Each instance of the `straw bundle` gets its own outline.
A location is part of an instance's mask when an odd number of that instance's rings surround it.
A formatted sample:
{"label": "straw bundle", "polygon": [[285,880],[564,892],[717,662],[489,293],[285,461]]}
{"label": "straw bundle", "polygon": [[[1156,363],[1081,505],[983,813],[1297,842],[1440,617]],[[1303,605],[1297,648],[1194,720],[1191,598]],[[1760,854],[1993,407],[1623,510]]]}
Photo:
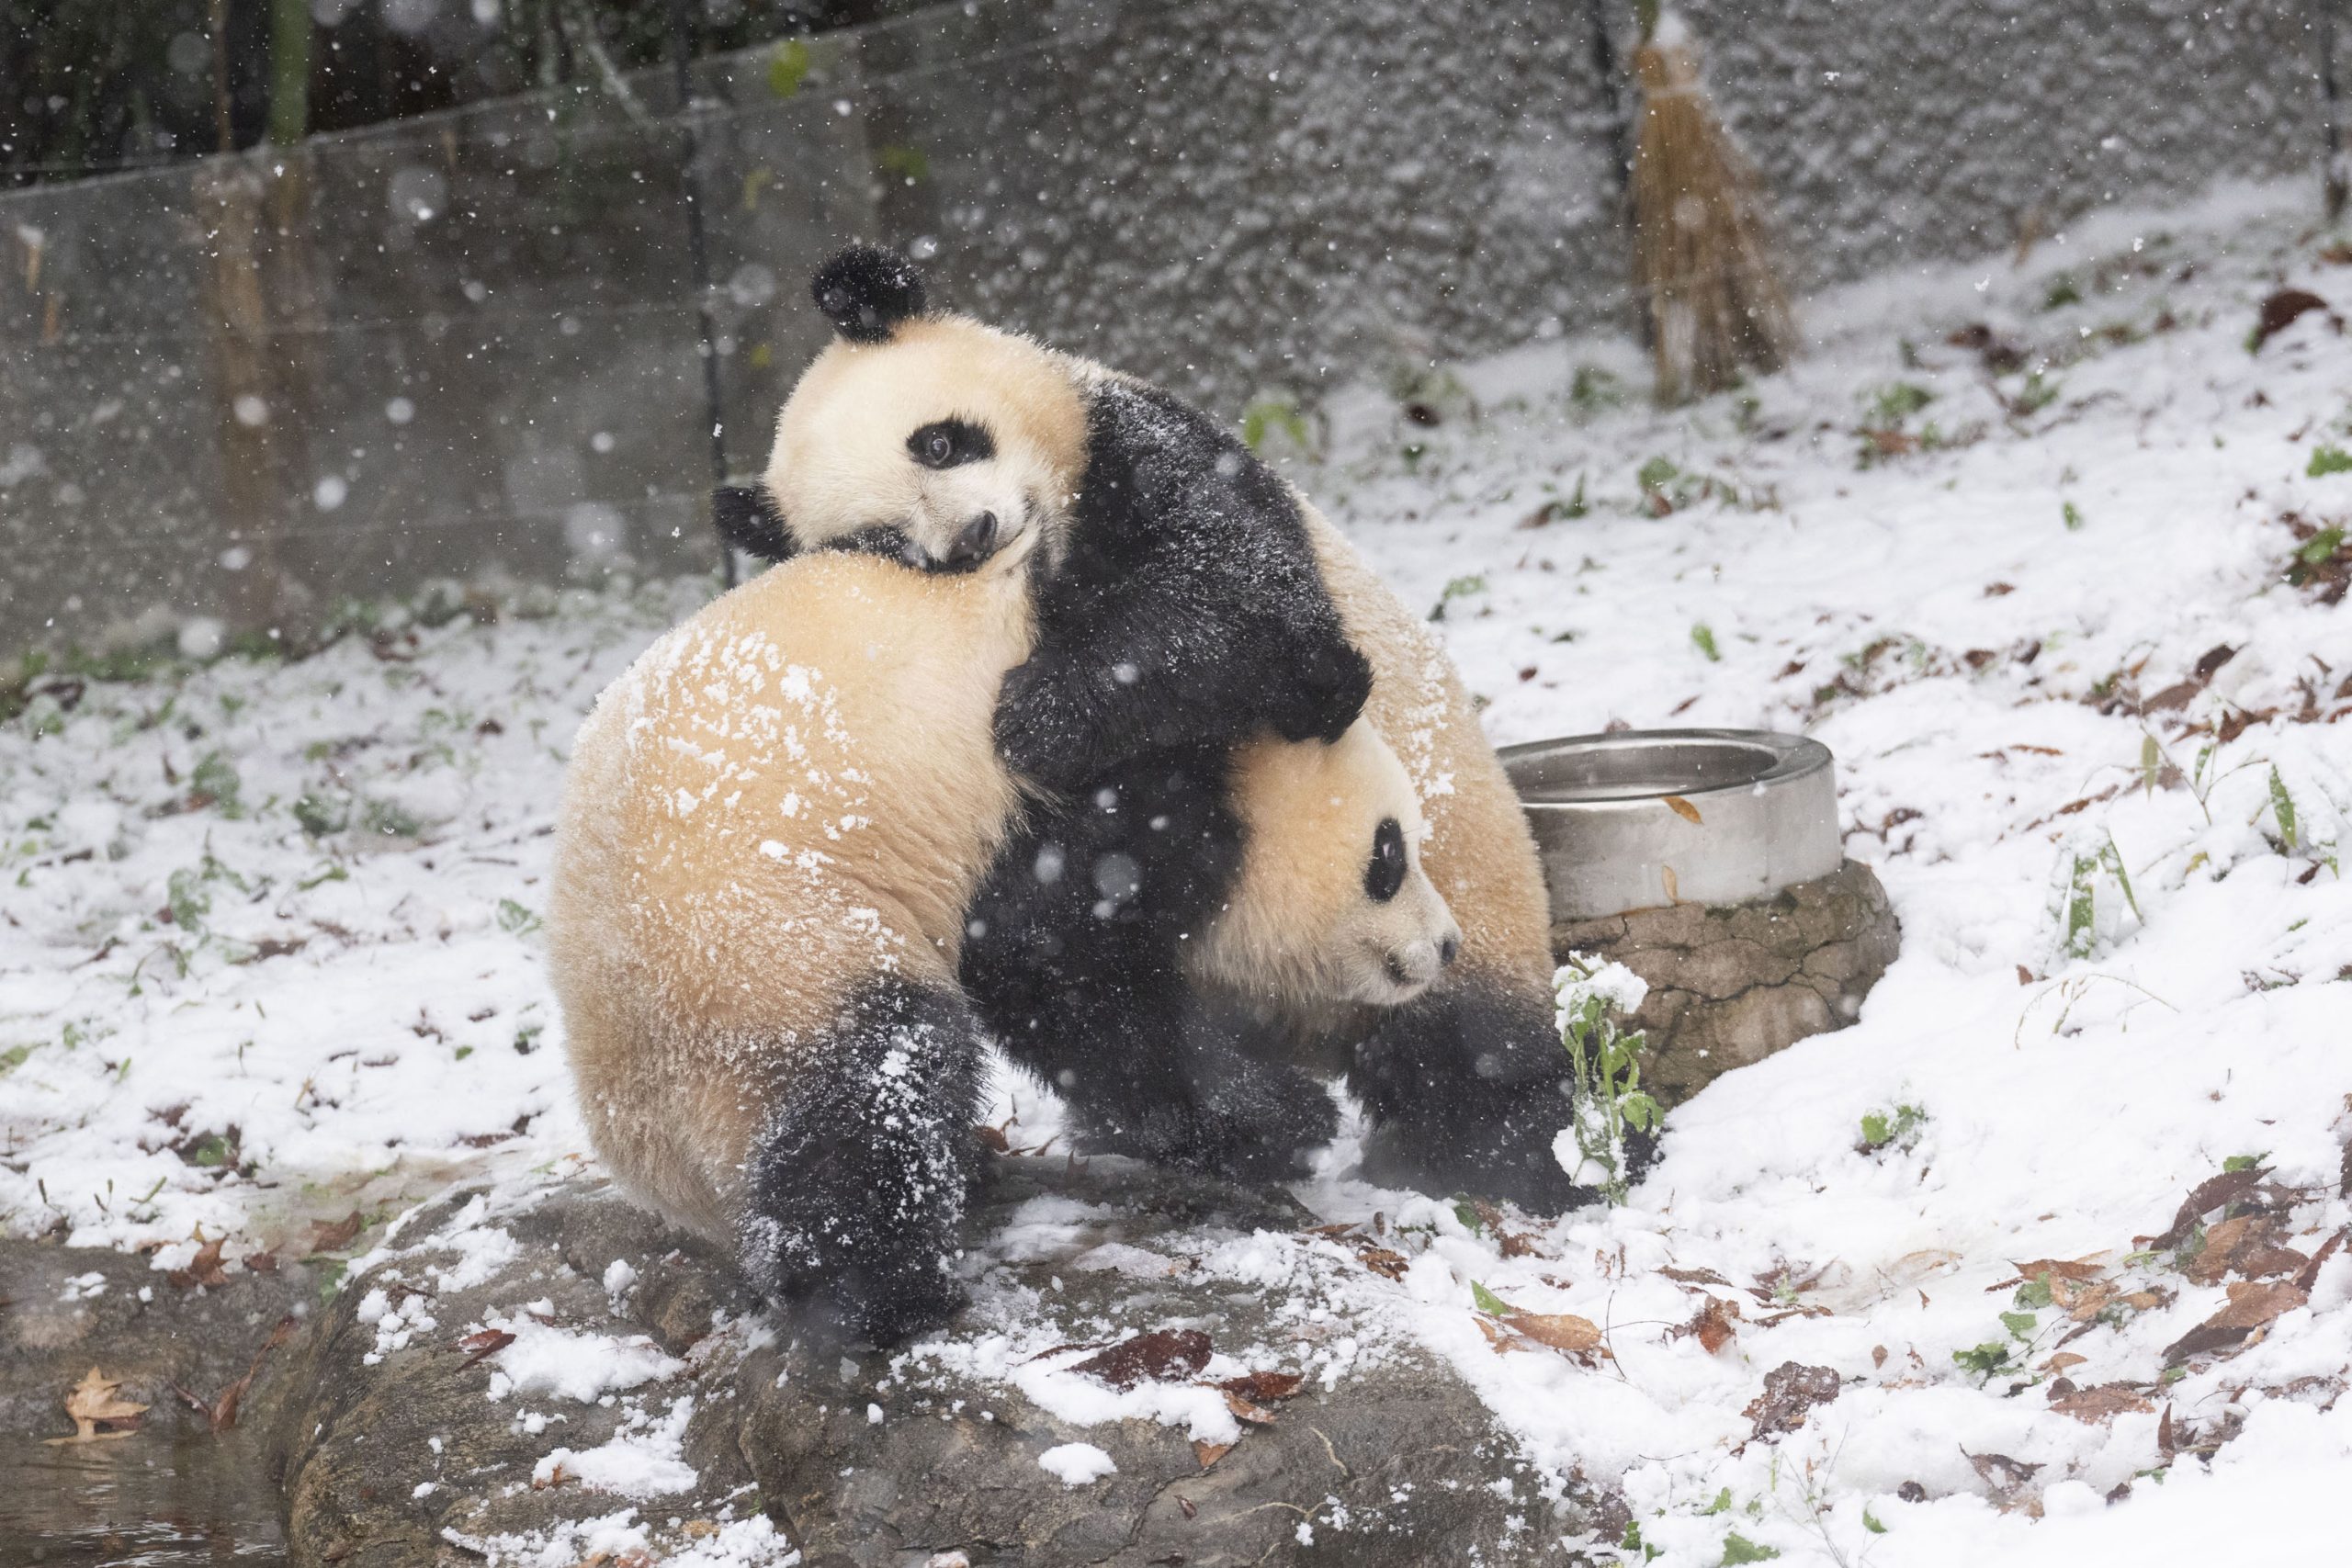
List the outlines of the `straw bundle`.
{"label": "straw bundle", "polygon": [[1652,323],[1657,398],[1664,403],[1732,386],[1741,366],[1769,372],[1783,367],[1794,344],[1790,307],[1767,243],[1761,192],[1754,169],[1728,137],[1703,94],[1692,49],[1678,18],[1668,16],[1651,28],[1633,61],[1643,100],[1630,179],[1635,233],[1634,283],[1646,296]]}

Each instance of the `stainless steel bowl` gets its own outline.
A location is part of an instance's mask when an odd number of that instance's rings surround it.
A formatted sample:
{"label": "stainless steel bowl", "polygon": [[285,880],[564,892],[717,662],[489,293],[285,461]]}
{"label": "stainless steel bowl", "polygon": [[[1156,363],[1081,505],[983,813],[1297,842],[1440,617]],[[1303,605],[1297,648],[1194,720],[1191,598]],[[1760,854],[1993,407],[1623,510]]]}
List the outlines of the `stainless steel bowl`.
{"label": "stainless steel bowl", "polygon": [[1674,903],[1734,904],[1767,897],[1790,886],[1831,874],[1842,864],[1833,761],[1828,749],[1806,738],[1760,731],[1715,728],[1617,732],[1532,742],[1505,748],[1499,753],[1530,821],[1543,860],[1555,920],[1589,919]]}

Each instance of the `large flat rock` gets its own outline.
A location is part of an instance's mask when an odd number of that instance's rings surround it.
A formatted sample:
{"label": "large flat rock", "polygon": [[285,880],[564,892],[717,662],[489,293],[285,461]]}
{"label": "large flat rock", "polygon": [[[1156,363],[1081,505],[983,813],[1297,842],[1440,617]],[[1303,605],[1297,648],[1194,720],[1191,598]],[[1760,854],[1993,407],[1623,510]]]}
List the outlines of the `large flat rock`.
{"label": "large flat rock", "polygon": [[[1023,1369],[1045,1357],[1165,1329],[1204,1334],[1222,1355],[1216,1368],[1159,1365],[1137,1385],[1143,1399],[1224,1407],[1204,1379],[1227,1370],[1306,1371],[1282,1348],[1349,1336],[1362,1326],[1302,1305],[1296,1280],[1261,1282],[1177,1260],[1315,1224],[1284,1192],[1221,1186],[1118,1161],[1004,1158],[974,1224],[976,1304],[938,1337],[888,1352],[826,1339],[762,1304],[715,1252],[588,1182],[554,1183],[522,1193],[460,1190],[411,1215],[266,1362],[243,1415],[244,1462],[281,1490],[288,1561],[347,1568],[669,1557],[779,1563],[795,1545],[808,1564],[1050,1564],[1395,1563],[1523,1560],[1583,1529],[1584,1512],[1501,1432],[1457,1375],[1401,1344],[1357,1356],[1229,1427],[1231,1446],[1199,1448],[1184,1416],[1153,1420],[1131,1390],[1123,1408],[1072,1410],[1071,1397],[1120,1400],[1109,1383],[1062,1371],[1041,1404]],[[166,1305],[219,1335],[191,1376],[242,1369],[305,1280],[233,1276],[230,1286],[175,1294]],[[1116,1469],[1073,1485],[1039,1459],[1067,1444],[1092,1444]],[[115,1258],[24,1245],[50,1272]],[[35,1381],[51,1400],[79,1349],[50,1355]],[[29,1418],[39,1393],[1,1407]],[[126,1282],[145,1260],[114,1258]]]}

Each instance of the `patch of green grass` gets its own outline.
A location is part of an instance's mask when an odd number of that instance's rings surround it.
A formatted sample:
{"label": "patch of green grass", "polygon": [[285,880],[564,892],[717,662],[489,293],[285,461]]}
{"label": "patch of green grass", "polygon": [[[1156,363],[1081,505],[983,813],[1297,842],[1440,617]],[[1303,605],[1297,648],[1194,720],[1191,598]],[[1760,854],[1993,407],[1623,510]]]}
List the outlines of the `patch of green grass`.
{"label": "patch of green grass", "polygon": [[1860,1119],[1863,1148],[1872,1152],[1893,1145],[1905,1152],[1915,1146],[1930,1117],[1925,1110],[1917,1104],[1902,1102],[1891,1111],[1871,1111]]}
{"label": "patch of green grass", "polygon": [[1279,434],[1286,438],[1300,453],[1310,452],[1313,446],[1309,424],[1295,398],[1283,393],[1260,397],[1244,409],[1242,416],[1242,438],[1252,451],[1263,451],[1270,437]]}
{"label": "patch of green grass", "polygon": [[167,882],[167,905],[176,927],[192,934],[200,932],[210,911],[210,897],[204,886],[206,879],[198,868],[182,868],[172,872]]}
{"label": "patch of green grass", "polygon": [[2352,472],[2352,453],[2335,446],[2324,444],[2314,448],[2306,468],[2306,476],[2314,479],[2343,473]]}
{"label": "patch of green grass", "polygon": [[1751,1541],[1735,1530],[1726,1534],[1721,1563],[1725,1568],[1735,1565],[1758,1563],[1778,1558],[1781,1554],[1777,1548]]}
{"label": "patch of green grass", "polygon": [[1870,421],[1879,427],[1894,427],[1909,416],[1921,411],[1936,400],[1936,394],[1929,389],[1911,382],[1895,382],[1881,389],[1873,396]]}
{"label": "patch of green grass", "polygon": [[190,786],[193,794],[207,799],[227,818],[233,819],[243,816],[243,809],[241,798],[242,780],[237,769],[223,751],[215,749],[198,761],[190,774]]}
{"label": "patch of green grass", "polygon": [[362,807],[361,826],[366,832],[379,836],[410,839],[421,837],[424,829],[422,822],[404,808],[394,803],[379,800],[369,800]]}
{"label": "patch of green grass", "polygon": [[497,907],[496,920],[500,929],[511,935],[521,936],[538,930],[542,923],[540,918],[528,908],[511,898],[502,897]]}
{"label": "patch of green grass", "polygon": [[1720,662],[1722,657],[1714,634],[1710,626],[1704,623],[1696,623],[1690,629],[1690,641],[1710,662]]}
{"label": "patch of green grass", "polygon": [[770,54],[766,73],[766,83],[773,96],[779,99],[789,99],[797,94],[813,66],[811,52],[806,39],[794,37],[780,43]]}
{"label": "patch of green grass", "polygon": [[876,165],[885,173],[910,186],[929,177],[930,167],[927,154],[918,147],[903,144],[890,144],[880,148],[876,156]]}
{"label": "patch of green grass", "polygon": [[1962,1369],[1977,1378],[1980,1384],[2005,1371],[2014,1370],[2014,1341],[1987,1341],[1970,1349],[1952,1352],[1952,1358]]}
{"label": "patch of green grass", "polygon": [[298,824],[307,835],[316,838],[341,832],[349,826],[350,809],[348,801],[334,799],[306,789],[291,805],[291,811]]}
{"label": "patch of green grass", "polygon": [[2073,500],[2066,500],[2062,504],[2062,519],[2067,531],[2075,532],[2083,528],[2085,521],[2083,514]]}
{"label": "patch of green grass", "polygon": [[1588,415],[1622,405],[1627,398],[1620,378],[1606,369],[1592,365],[1579,365],[1574,373],[1568,396],[1571,405],[1579,412]]}
{"label": "patch of green grass", "polygon": [[2224,1159],[2222,1168],[2225,1174],[2258,1168],[2267,1156],[2267,1152],[2234,1155]]}

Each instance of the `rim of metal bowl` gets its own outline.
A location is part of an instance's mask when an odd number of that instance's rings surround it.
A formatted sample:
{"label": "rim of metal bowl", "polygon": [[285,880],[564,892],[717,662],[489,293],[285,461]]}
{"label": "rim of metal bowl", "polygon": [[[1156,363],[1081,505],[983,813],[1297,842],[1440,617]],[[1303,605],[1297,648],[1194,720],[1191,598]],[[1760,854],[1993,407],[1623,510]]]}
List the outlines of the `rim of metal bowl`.
{"label": "rim of metal bowl", "polygon": [[1579,809],[1744,792],[1799,779],[1833,765],[1833,755],[1824,744],[1808,737],[1773,731],[1695,728],[1686,728],[1614,731],[1521,742],[1498,749],[1498,756],[1518,787],[1515,764],[1567,752],[1655,750],[1673,742],[1709,744],[1769,754],[1772,761],[1759,772],[1714,783],[1693,780],[1684,784],[1639,784],[1589,793],[1521,793],[1521,806],[1530,810]]}

